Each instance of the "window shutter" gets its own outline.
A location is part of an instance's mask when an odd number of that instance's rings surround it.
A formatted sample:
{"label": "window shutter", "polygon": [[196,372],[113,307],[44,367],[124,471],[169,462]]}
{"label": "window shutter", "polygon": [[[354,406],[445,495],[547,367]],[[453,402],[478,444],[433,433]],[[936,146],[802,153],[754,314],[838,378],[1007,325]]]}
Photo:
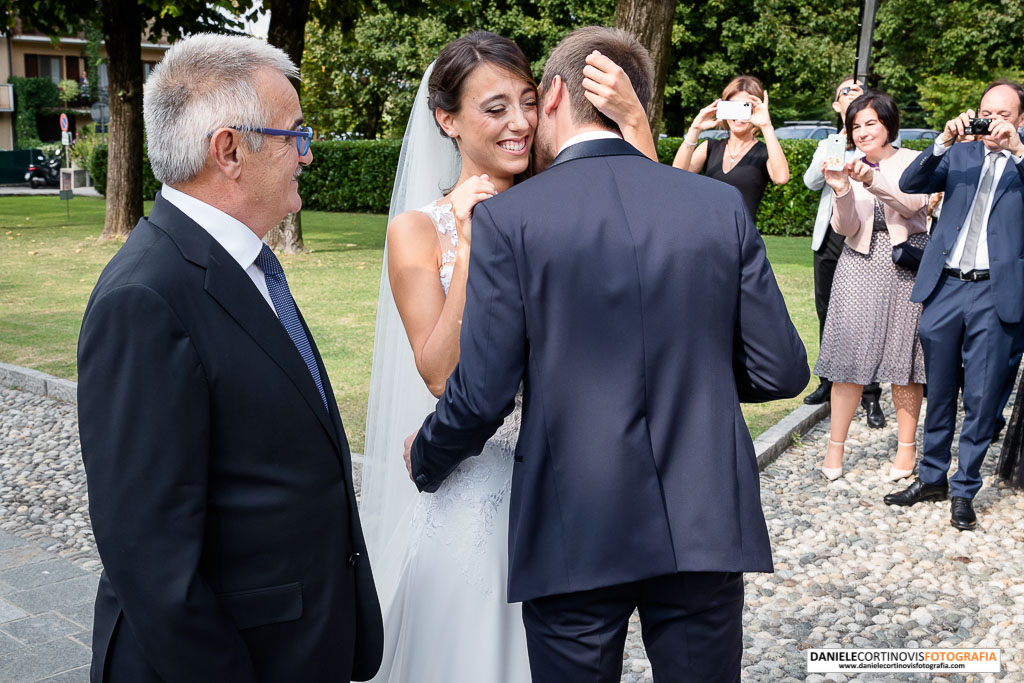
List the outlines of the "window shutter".
{"label": "window shutter", "polygon": [[65,56],[65,78],[69,80],[79,81],[81,75],[80,72],[80,66],[79,57],[75,56]]}

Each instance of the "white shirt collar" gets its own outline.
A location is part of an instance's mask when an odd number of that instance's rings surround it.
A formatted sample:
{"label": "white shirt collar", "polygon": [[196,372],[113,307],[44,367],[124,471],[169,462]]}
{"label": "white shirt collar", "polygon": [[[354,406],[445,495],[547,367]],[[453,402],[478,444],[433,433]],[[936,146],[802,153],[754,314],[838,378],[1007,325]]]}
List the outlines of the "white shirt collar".
{"label": "white shirt collar", "polygon": [[160,191],[163,198],[175,206],[209,233],[245,271],[252,265],[262,249],[263,243],[245,224],[224,212],[198,199],[173,188],[164,183]]}
{"label": "white shirt collar", "polygon": [[609,131],[588,131],[576,135],[572,137],[563,144],[558,151],[559,154],[570,146],[583,142],[601,139],[611,139],[615,138],[622,139],[622,135]]}

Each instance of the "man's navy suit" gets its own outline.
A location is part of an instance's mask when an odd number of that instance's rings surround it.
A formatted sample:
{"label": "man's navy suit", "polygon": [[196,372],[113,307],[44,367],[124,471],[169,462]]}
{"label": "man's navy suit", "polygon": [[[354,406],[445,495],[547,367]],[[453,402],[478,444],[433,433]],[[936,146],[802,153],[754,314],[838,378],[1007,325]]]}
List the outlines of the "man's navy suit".
{"label": "man's navy suit", "polygon": [[963,399],[965,414],[959,446],[958,471],[949,482],[952,495],[972,499],[981,487],[981,466],[995,428],[995,421],[1010,391],[1021,355],[1024,308],[1024,168],[1012,158],[1007,159],[1001,175],[992,192],[990,213],[984,228],[987,240],[990,279],[976,282],[963,281],[943,271],[961,232],[968,229],[969,213],[977,193],[987,149],[981,141],[956,143],[938,157],[931,145],[904,171],[899,188],[908,193],[944,192],[942,211],[924,253],[910,300],[923,303],[920,335],[925,354],[928,400],[919,477],[926,484],[941,485],[947,482],[961,381],[960,370],[963,366]]}
{"label": "man's navy suit", "polygon": [[79,408],[82,449],[88,480],[91,518],[104,568],[96,600],[92,681],[163,682],[337,681],[370,677],[379,665],[382,648],[381,617],[357,513],[347,441],[323,364],[310,336],[330,410],[326,409],[308,368],[278,318],[239,264],[203,229],[158,194],[149,219],[142,219],[102,274],[86,309],[79,345]]}
{"label": "man's navy suit", "polygon": [[[739,403],[796,396],[810,377],[804,347],[792,324],[765,255],[764,245],[737,191],[725,184],[650,161],[622,140],[584,141],[561,152],[548,171],[476,206],[459,362],[433,415],[429,415],[412,447],[412,470],[419,489],[433,492],[463,458],[476,455],[512,408],[519,384],[524,386],[522,425],[515,455],[510,510],[508,599],[524,604],[533,680],[618,680],[626,620],[637,604],[647,629],[667,624],[687,610],[715,612],[714,595],[728,601],[728,620],[696,623],[687,642],[649,636],[647,645],[656,673],[684,666],[694,680],[738,680],[743,571],[772,572],[770,544],[760,504],[758,467]],[[582,633],[556,616],[577,609],[584,622],[614,602],[622,614],[600,613],[611,631]],[[590,643],[574,651],[572,640]]]}

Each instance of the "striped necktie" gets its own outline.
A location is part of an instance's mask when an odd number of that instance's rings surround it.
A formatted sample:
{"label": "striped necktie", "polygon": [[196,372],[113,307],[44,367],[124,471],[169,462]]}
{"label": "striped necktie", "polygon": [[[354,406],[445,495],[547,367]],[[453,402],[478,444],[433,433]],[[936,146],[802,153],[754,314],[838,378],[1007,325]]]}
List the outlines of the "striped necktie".
{"label": "striped necktie", "polygon": [[309,370],[326,408],[327,402],[320,373],[309,340],[301,323],[280,262],[270,248],[265,243],[255,261],[264,274],[268,291],[279,319]]}

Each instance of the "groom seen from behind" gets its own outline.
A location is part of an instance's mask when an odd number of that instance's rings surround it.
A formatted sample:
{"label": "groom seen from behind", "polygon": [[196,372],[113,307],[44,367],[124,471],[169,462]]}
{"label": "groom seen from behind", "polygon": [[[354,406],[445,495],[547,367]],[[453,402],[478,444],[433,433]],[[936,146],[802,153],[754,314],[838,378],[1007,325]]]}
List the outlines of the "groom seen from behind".
{"label": "groom seen from behind", "polygon": [[198,34],[171,47],[146,83],[144,111],[150,161],[163,186],[152,207],[102,273],[87,307],[79,343],[79,421],[93,529],[104,568],[96,601],[91,679],[96,682],[333,682],[371,678],[382,659],[381,617],[356,509],[349,448],[328,377],[312,337],[293,300],[279,261],[260,239],[290,211],[300,210],[297,175],[313,159],[293,79],[299,72],[283,52],[257,39]]}
{"label": "groom seen from behind", "polygon": [[652,70],[649,56],[634,38],[619,30],[589,27],[567,35],[548,59],[541,87],[536,146],[539,166],[552,159],[549,170],[476,206],[459,362],[438,405],[406,452],[418,488],[434,492],[461,460],[476,454],[512,409],[519,382],[524,384],[523,417],[513,470],[509,541],[509,601],[522,601],[533,681],[619,681],[629,615],[639,607],[645,643],[657,680],[738,681],[742,646],[743,571],[772,571],[770,545],[760,504],[757,463],[739,403],[796,396],[809,377],[804,348],[790,320],[755,227],[738,191],[724,184],[652,162],[622,140],[614,124],[588,103],[582,85],[586,56],[596,49],[623,68],[642,102],[650,99]]}

